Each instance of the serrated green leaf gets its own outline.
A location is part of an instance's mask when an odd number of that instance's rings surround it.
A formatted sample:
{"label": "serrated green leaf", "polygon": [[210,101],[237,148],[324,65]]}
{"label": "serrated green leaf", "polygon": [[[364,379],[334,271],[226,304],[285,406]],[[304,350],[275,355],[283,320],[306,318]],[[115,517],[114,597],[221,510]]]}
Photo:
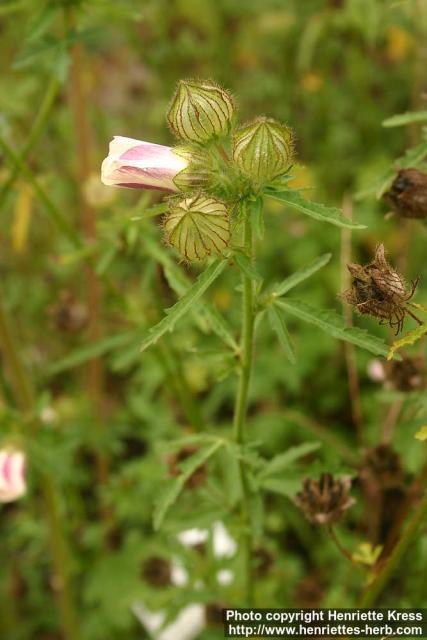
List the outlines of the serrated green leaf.
{"label": "serrated green leaf", "polygon": [[427,323],[417,326],[417,327],[398,340],[395,341],[391,347],[387,356],[387,359],[390,360],[395,356],[396,351],[405,346],[412,345],[424,336],[427,332]]}
{"label": "serrated green leaf", "polygon": [[340,209],[333,207],[328,207],[324,205],[307,200],[301,197],[298,191],[290,190],[285,190],[281,192],[277,192],[272,190],[266,190],[266,195],[272,198],[280,201],[296,209],[302,213],[317,220],[329,223],[341,227],[353,229],[362,229],[367,227],[354,222],[344,217]]}
{"label": "serrated green leaf", "polygon": [[422,110],[424,111],[408,112],[402,114],[398,114],[386,119],[382,122],[382,126],[387,127],[393,127],[405,125],[414,123],[427,121],[427,110]]}
{"label": "serrated green leaf", "polygon": [[174,306],[166,310],[166,315],[158,324],[151,328],[147,336],[141,346],[141,351],[143,351],[153,344],[155,344],[165,333],[173,330],[176,324],[190,309],[200,298],[217,277],[222,273],[227,263],[226,259],[217,259],[199,276],[194,284]]}
{"label": "serrated green leaf", "polygon": [[375,336],[371,335],[366,331],[355,327],[348,327],[341,316],[333,310],[324,310],[316,308],[302,301],[290,299],[281,299],[276,301],[277,304],[288,312],[302,320],[318,327],[323,331],[335,338],[349,342],[367,350],[375,355],[387,356],[388,352],[388,346],[383,340]]}
{"label": "serrated green leaf", "polygon": [[296,362],[296,357],[283,315],[274,303],[268,307],[268,317],[271,325],[276,334],[288,360],[294,365]]}
{"label": "serrated green leaf", "polygon": [[321,256],[315,260],[285,279],[280,284],[273,286],[273,295],[278,297],[283,295],[293,288],[301,282],[308,278],[330,261],[332,254],[328,253]]}
{"label": "serrated green leaf", "polygon": [[286,451],[276,456],[266,464],[259,475],[260,480],[270,476],[279,474],[286,470],[289,466],[300,458],[316,450],[321,447],[321,442],[309,442],[292,447]]}
{"label": "serrated green leaf", "polygon": [[159,529],[169,509],[176,501],[184,487],[185,483],[197,469],[216,453],[216,451],[224,444],[220,441],[208,445],[202,448],[189,458],[181,465],[182,473],[170,483],[160,498],[155,509],[153,519],[153,525],[156,530]]}
{"label": "serrated green leaf", "polygon": [[131,331],[117,335],[111,336],[77,349],[67,356],[50,366],[47,371],[48,375],[54,375],[66,370],[79,366],[91,359],[105,354],[116,349],[124,347],[137,337],[138,333],[134,331]]}

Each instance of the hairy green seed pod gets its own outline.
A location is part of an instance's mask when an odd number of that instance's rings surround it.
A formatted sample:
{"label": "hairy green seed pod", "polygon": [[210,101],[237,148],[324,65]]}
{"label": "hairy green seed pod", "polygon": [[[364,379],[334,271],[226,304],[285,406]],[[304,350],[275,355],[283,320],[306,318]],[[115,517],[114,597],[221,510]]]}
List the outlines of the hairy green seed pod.
{"label": "hairy green seed pod", "polygon": [[184,191],[199,189],[206,189],[209,185],[212,179],[212,160],[210,155],[203,147],[195,146],[174,147],[173,152],[187,161],[187,166],[182,170],[173,178],[173,182],[179,190]]}
{"label": "hairy green seed pod", "polygon": [[185,141],[203,143],[215,137],[220,137],[228,134],[231,127],[234,110],[234,102],[232,96],[226,91],[214,83],[189,80],[179,82],[177,90],[173,98],[167,117],[168,122],[176,137]]}
{"label": "hairy green seed pod", "polygon": [[163,223],[169,243],[175,247],[184,258],[190,261],[203,259],[210,254],[219,254],[227,247],[230,237],[229,215],[224,203],[212,197],[208,197],[203,194],[196,194],[186,198],[177,204],[171,203],[170,212]]}
{"label": "hairy green seed pod", "polygon": [[233,159],[243,174],[249,178],[255,186],[259,187],[286,171],[292,162],[294,149],[292,131],[289,127],[270,118],[260,117],[250,123],[239,128],[233,136]]}

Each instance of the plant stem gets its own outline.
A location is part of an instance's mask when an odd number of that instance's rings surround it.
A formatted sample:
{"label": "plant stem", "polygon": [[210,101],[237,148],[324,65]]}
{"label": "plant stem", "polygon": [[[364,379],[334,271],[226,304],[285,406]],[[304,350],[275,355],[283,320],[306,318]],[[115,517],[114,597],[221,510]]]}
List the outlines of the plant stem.
{"label": "plant stem", "polygon": [[416,536],[419,528],[427,516],[427,490],[418,508],[413,515],[407,527],[399,541],[394,548],[388,559],[377,576],[367,589],[361,599],[360,606],[366,608],[373,606],[391,578],[409,547],[415,542]]}
{"label": "plant stem", "polygon": [[[71,48],[70,86],[69,99],[76,143],[78,170],[77,169],[79,206],[81,213],[81,226],[85,240],[89,245],[95,243],[97,238],[96,219],[95,213],[84,196],[83,189],[85,183],[89,177],[91,169],[91,158],[90,129],[86,108],[88,103],[83,74],[83,53],[81,45],[78,41]],[[106,420],[105,383],[105,371],[102,359],[97,356],[89,360],[87,366],[87,381],[89,396],[93,402],[94,412],[94,423],[99,432],[100,440],[104,441],[104,432]],[[85,277],[87,288],[87,301],[89,317],[88,340],[93,343],[99,341],[102,336],[101,315],[102,293],[101,284],[91,264],[87,262],[85,266]],[[97,478],[101,488],[107,484],[109,475],[109,458],[102,450],[95,450],[95,457]],[[65,11],[66,26],[69,33],[76,30],[76,19],[74,7],[70,7]],[[106,505],[101,504],[101,513],[108,532],[112,527],[112,516],[111,511]]]}
{"label": "plant stem", "polygon": [[[50,476],[45,473],[40,476],[40,482],[48,526],[50,542],[50,550],[55,580],[55,591],[60,612],[65,640],[78,640],[79,636],[77,619],[72,600],[68,574],[68,551],[62,528],[58,497],[55,486]],[[35,414],[35,397],[33,388],[22,363],[20,355],[10,327],[11,325],[0,296],[0,347],[12,384],[17,403],[28,420],[34,433],[39,424]]]}
{"label": "plant stem", "polygon": [[[243,288],[242,301],[242,330],[240,348],[241,366],[238,393],[236,400],[234,416],[234,432],[236,443],[244,446],[246,439],[245,430],[249,387],[252,369],[254,337],[254,309],[253,282],[248,275],[242,273],[242,284]],[[241,514],[242,522],[242,541],[245,569],[244,573],[246,582],[245,588],[246,606],[253,606],[254,594],[253,566],[252,551],[253,544],[250,519],[250,494],[245,462],[240,459],[240,475],[243,494]],[[253,246],[251,222],[247,209],[244,225],[244,243],[247,255],[253,258]]]}

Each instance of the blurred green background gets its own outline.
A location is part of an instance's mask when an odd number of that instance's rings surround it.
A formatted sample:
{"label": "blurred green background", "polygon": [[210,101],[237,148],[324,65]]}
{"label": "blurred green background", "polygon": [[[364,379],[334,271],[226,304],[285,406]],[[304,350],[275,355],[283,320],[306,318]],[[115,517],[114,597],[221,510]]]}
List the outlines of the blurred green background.
{"label": "blurred green background", "polygon": [[[227,510],[227,493],[233,482],[231,462],[212,464],[210,480],[181,497],[160,533],[152,530],[153,503],[170,471],[170,440],[205,428],[228,433],[236,381],[215,336],[199,331],[193,320],[187,319],[175,334],[140,357],[141,336],[177,298],[170,285],[170,274],[180,259],[163,244],[159,219],[135,220],[160,195],[105,188],[99,182],[100,165],[113,134],[173,145],[164,115],[179,78],[211,78],[234,92],[242,122],[262,113],[286,122],[296,131],[297,157],[292,186],[309,187],[308,197],[348,209],[353,198],[353,216],[369,228],[352,235],[353,260],[368,261],[378,241],[385,242],[391,261],[412,277],[425,273],[425,230],[417,222],[383,218],[388,207],[375,197],[375,189],[406,149],[420,142],[420,127],[383,128],[381,122],[395,113],[424,108],[427,89],[427,3],[423,0],[384,2],[380,0],[91,0],[2,0],[0,7],[0,210],[2,218],[0,265],[3,304],[12,319],[13,332],[35,394],[30,407],[19,407],[7,369],[2,373],[0,409],[1,439],[25,447],[29,461],[29,494],[22,501],[1,507],[0,635],[6,640],[57,640],[64,637],[64,587],[77,612],[80,630],[67,638],[123,640],[150,638],[130,607],[140,601],[152,611],[164,609],[172,620],[187,603],[210,605],[240,603],[239,558],[216,558],[209,546],[203,551],[183,547],[175,536],[180,530],[225,521],[232,535],[236,523]],[[358,445],[349,399],[344,347],[310,326],[288,321],[298,355],[297,366],[290,365],[280,351],[274,335],[260,327],[251,395],[250,430],[267,457],[308,440],[323,442],[319,454],[306,461],[312,471],[352,469],[363,457],[363,447],[376,445],[392,402],[403,405],[394,438],[408,487],[422,468],[424,452],[413,436],[422,421],[415,408],[426,403],[425,396],[385,391],[366,376],[370,354],[356,351],[356,365],[360,376],[364,441]],[[337,554],[330,541],[307,523],[285,495],[268,494],[259,535],[260,556],[269,559],[259,571],[257,606],[356,606],[365,578]],[[300,298],[322,307],[341,309],[341,230],[304,218],[278,205],[266,210],[266,238],[259,248],[259,268],[266,281],[279,280],[324,252],[333,252],[332,262],[297,291]],[[418,569],[427,563],[426,538],[416,542],[403,572],[383,593],[383,606],[420,606],[427,601],[426,583]],[[369,505],[356,482],[357,506],[350,511],[340,535],[352,550],[361,542],[383,543],[394,514],[382,509],[382,532],[371,535]],[[209,295],[237,329],[239,310],[235,273],[216,282]],[[171,585],[168,563],[179,560],[189,576],[186,585]],[[387,339],[389,330],[364,317],[354,322]],[[198,639],[222,638],[213,614]],[[225,568],[237,575],[230,585],[220,585],[214,576]],[[151,573],[146,569],[153,557],[165,561]],[[305,469],[288,480],[295,491]],[[425,301],[426,285],[422,279],[417,300]],[[54,534],[59,529],[66,536],[66,550]],[[64,566],[51,567],[58,550]],[[191,277],[199,269],[179,265]]]}

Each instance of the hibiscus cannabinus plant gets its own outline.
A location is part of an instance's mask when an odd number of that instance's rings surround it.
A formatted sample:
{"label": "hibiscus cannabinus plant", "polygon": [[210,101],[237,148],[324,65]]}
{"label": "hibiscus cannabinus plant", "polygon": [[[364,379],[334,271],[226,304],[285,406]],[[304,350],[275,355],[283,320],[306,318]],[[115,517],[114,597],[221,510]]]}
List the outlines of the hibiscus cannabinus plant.
{"label": "hibiscus cannabinus plant", "polygon": [[[294,139],[290,127],[267,117],[259,117],[243,125],[238,124],[234,98],[226,90],[209,81],[180,81],[167,115],[167,121],[179,144],[172,148],[122,137],[115,137],[102,167],[102,181],[108,185],[145,189],[159,189],[168,194],[164,205],[156,205],[148,215],[165,212],[163,227],[166,240],[186,262],[206,263],[195,281],[179,293],[180,299],[148,333],[142,344],[142,351],[150,347],[175,328],[184,315],[202,311],[208,325],[232,356],[238,379],[233,421],[233,436],[228,439],[216,435],[211,427],[206,427],[206,432],[195,436],[177,463],[165,492],[160,498],[154,516],[154,527],[160,527],[169,510],[183,490],[191,490],[197,483],[191,481],[195,476],[204,483],[207,462],[225,448],[236,466],[236,490],[230,500],[230,517],[240,536],[241,579],[247,605],[254,603],[254,551],[260,535],[260,505],[269,480],[284,471],[288,458],[293,461],[314,450],[311,443],[289,457],[288,452],[281,453],[272,460],[263,460],[247,430],[247,415],[251,377],[254,361],[255,329],[265,317],[278,338],[285,356],[293,363],[297,357],[286,323],[286,316],[291,315],[337,338],[351,342],[377,355],[387,356],[388,349],[383,341],[359,329],[348,327],[337,311],[317,309],[305,302],[285,297],[287,293],[326,264],[332,256],[324,255],[277,284],[264,283],[255,263],[256,244],[264,235],[264,199],[274,199],[318,221],[341,227],[359,229],[363,227],[343,216],[338,208],[324,206],[304,198],[297,189],[291,189],[291,171],[294,155]],[[313,521],[331,527],[354,502],[349,495],[350,478],[346,476],[334,479],[330,475],[321,477],[320,482],[306,480],[303,490],[293,500]],[[211,303],[197,304],[214,280],[227,268],[237,268],[241,279],[241,326],[236,331]]]}

